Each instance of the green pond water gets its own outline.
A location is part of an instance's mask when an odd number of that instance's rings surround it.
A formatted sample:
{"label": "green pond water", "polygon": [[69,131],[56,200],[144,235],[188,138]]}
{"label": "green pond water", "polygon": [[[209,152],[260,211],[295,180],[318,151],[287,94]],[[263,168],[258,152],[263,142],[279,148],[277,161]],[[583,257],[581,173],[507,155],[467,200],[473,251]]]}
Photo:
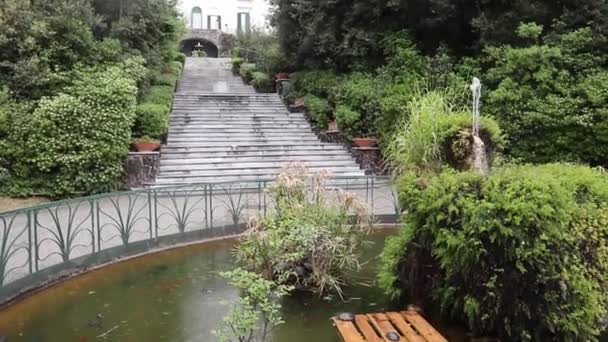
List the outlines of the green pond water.
{"label": "green pond water", "polygon": [[[224,241],[174,250],[113,265],[75,278],[21,301],[0,313],[0,336],[7,336],[9,341],[97,341],[99,335],[113,329],[105,338],[111,341],[216,341],[211,331],[221,326],[222,318],[229,308],[229,303],[239,295],[217,272],[234,268],[231,252],[234,241]],[[283,316],[286,323],[273,330],[273,341],[309,342],[338,341],[336,333],[329,320],[331,316],[344,311],[360,313],[382,311],[388,307],[388,301],[378,289],[364,284],[371,284],[374,278],[378,255],[382,247],[386,234],[380,234],[373,237],[373,245],[364,252],[365,268],[355,277],[360,284],[348,289],[348,301],[301,295],[283,300]],[[104,318],[97,318],[100,313]]]}
{"label": "green pond water", "polygon": [[[0,312],[0,341],[7,336],[9,341],[66,342],[107,341],[198,341],[217,341],[211,332],[221,326],[223,316],[228,312],[231,301],[237,298],[238,294],[217,272],[234,268],[231,252],[235,241],[222,241],[176,249],[115,264],[74,278],[20,301]],[[321,299],[315,296],[298,295],[283,300],[283,317],[286,323],[273,330],[272,342],[335,342],[339,340],[329,318],[340,312],[366,313],[394,309],[379,289],[365,284],[372,284],[375,276],[378,256],[389,232],[373,236],[373,245],[364,251],[364,269],[355,276],[359,284],[347,290],[348,299],[345,303],[337,298]],[[451,341],[466,341],[464,329],[433,323]],[[100,313],[103,319],[97,318]],[[608,341],[605,337],[600,341]]]}

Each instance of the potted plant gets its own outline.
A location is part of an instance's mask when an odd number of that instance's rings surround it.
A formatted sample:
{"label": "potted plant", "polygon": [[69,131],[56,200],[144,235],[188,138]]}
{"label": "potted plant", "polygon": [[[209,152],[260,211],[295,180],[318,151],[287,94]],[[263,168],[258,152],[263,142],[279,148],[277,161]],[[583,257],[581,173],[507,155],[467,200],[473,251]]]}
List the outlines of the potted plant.
{"label": "potted plant", "polygon": [[142,137],[134,140],[133,143],[134,147],[137,152],[150,152],[155,151],[159,149],[161,144],[159,140],[155,139],[153,139],[147,136]]}
{"label": "potted plant", "polygon": [[356,146],[363,148],[369,148],[376,147],[377,145],[377,139],[373,137],[368,137],[364,138],[353,138],[352,141]]}
{"label": "potted plant", "polygon": [[289,73],[285,72],[280,72],[275,74],[275,79],[278,80],[288,80],[289,78]]}

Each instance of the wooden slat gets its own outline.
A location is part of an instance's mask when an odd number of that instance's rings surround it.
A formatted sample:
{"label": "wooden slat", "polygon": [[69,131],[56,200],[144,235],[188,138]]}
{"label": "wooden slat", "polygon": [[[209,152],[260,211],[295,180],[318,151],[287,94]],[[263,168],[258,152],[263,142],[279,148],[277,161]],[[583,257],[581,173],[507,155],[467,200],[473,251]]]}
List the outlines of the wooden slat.
{"label": "wooden slat", "polygon": [[357,326],[365,338],[366,342],[381,342],[383,339],[379,337],[375,330],[370,324],[367,317],[364,315],[355,315],[355,321]]}
{"label": "wooden slat", "polygon": [[[398,333],[398,331],[390,322],[389,318],[385,315],[381,313],[373,314],[367,315],[372,323],[379,331],[383,340],[387,342],[391,342],[386,336],[388,332],[393,332]],[[400,336],[399,342],[408,342],[404,338]]]}
{"label": "wooden slat", "polygon": [[397,327],[405,338],[407,342],[426,342],[425,338],[421,336],[413,330],[411,326],[406,322],[404,318],[400,313],[394,312],[390,312],[386,314],[391,320],[394,326]]}
{"label": "wooden slat", "polygon": [[402,313],[406,320],[407,321],[412,324],[415,329],[429,342],[447,342],[447,340],[434,328],[423,318],[416,312],[412,311],[404,311]]}
{"label": "wooden slat", "polygon": [[365,341],[355,326],[352,322],[347,322],[339,320],[340,319],[332,318],[333,322],[342,338],[346,342],[365,342]]}

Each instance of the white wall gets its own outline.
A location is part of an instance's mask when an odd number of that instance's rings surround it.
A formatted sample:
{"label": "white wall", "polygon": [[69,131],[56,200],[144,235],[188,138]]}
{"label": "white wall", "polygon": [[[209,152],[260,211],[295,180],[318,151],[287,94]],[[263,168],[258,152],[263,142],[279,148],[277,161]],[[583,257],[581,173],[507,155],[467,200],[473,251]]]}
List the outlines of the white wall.
{"label": "white wall", "polygon": [[241,12],[246,12],[250,14],[250,22],[252,27],[265,30],[267,26],[267,16],[269,12],[269,4],[267,0],[178,0],[178,7],[186,20],[188,28],[192,28],[192,8],[199,7],[202,11],[202,19],[203,29],[207,29],[208,21],[207,19],[209,15],[217,15],[221,16],[222,31],[229,33],[236,33],[237,27],[237,15]]}

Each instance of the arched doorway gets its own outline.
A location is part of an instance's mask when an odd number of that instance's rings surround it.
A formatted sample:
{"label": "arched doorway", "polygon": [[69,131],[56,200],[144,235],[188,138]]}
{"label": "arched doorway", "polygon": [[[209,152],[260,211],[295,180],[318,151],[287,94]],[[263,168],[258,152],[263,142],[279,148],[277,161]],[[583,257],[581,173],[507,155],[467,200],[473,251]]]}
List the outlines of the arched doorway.
{"label": "arched doorway", "polygon": [[203,16],[202,11],[200,7],[195,7],[192,9],[191,16],[191,28],[194,29],[203,29]]}
{"label": "arched doorway", "polygon": [[181,42],[181,51],[187,56],[192,56],[192,50],[198,50],[205,51],[207,56],[207,57],[211,57],[216,58],[219,56],[219,51],[218,47],[214,44],[208,41],[201,39],[188,39]]}

